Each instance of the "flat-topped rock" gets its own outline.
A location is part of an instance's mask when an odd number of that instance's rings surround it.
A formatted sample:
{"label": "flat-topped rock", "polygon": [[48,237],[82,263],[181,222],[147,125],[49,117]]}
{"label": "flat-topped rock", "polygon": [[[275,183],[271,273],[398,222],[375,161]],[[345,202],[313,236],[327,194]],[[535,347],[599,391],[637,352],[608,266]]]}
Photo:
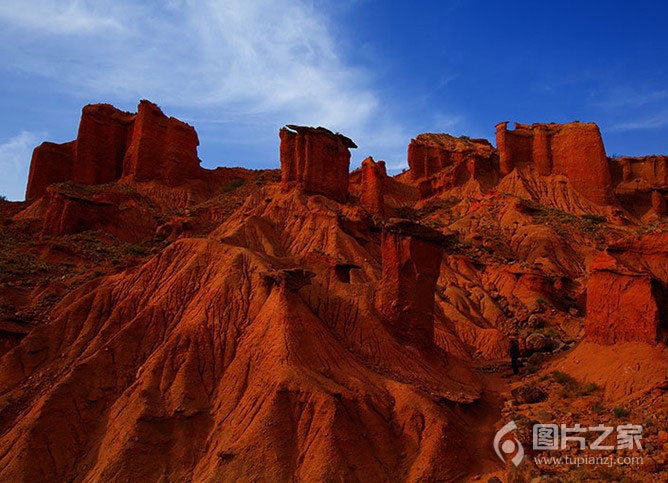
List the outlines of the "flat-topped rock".
{"label": "flat-topped rock", "polygon": [[285,188],[296,186],[308,193],[323,195],[340,202],[346,202],[348,195],[350,153],[349,149],[357,147],[354,142],[345,136],[332,132],[325,128],[288,125],[279,131],[282,183]]}

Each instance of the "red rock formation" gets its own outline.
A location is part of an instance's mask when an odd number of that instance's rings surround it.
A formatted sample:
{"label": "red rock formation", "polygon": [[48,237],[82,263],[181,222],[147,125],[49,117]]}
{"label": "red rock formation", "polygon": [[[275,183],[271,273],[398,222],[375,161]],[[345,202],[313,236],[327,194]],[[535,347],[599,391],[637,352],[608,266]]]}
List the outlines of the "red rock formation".
{"label": "red rock formation", "polygon": [[123,190],[110,189],[91,194],[85,190],[74,185],[50,186],[45,197],[46,210],[44,215],[42,231],[42,236],[53,237],[77,233],[89,230],[102,230],[118,238],[132,243],[150,239],[156,229],[155,214],[150,212],[147,208],[137,201],[137,195]]}
{"label": "red rock formation", "polygon": [[507,126],[509,121],[505,121],[496,125],[496,141],[499,158],[499,170],[501,175],[504,176],[510,173],[514,168],[512,161],[511,150],[511,142],[507,143],[508,135]]}
{"label": "red rock formation", "polygon": [[632,157],[610,158],[609,162],[615,194],[624,208],[640,218],[646,215],[662,217],[666,215],[665,204],[665,193],[668,193],[668,156],[647,156],[643,157]]}
{"label": "red rock formation", "polygon": [[443,237],[439,232],[411,222],[396,220],[384,227],[381,240],[382,262],[382,275],[379,285],[377,305],[387,325],[397,337],[417,344],[426,345],[432,344],[434,339],[434,296],[441,263]]}
{"label": "red rock formation", "polygon": [[610,344],[635,341],[653,343],[658,342],[660,319],[654,285],[651,276],[644,274],[628,274],[603,270],[592,273],[587,288],[587,313],[585,329],[589,341],[605,344]]}
{"label": "red rock formation", "polygon": [[384,199],[386,171],[384,161],[375,162],[372,157],[368,157],[362,162],[361,177],[361,190],[360,203],[371,213],[380,215],[384,213]]}
{"label": "red rock formation", "polygon": [[106,184],[115,181],[121,177],[123,160],[132,131],[134,115],[119,110],[108,104],[87,105],[83,109],[77,137],[75,155],[73,161],[72,176],[70,180],[77,184],[88,185]]}
{"label": "red rock formation", "polygon": [[408,162],[412,179],[417,180],[421,198],[427,198],[444,191],[463,185],[473,178],[488,187],[496,181],[496,156],[495,149],[488,141],[481,139],[472,139],[465,137],[458,138],[445,134],[421,134],[412,140],[408,148]]}
{"label": "red rock formation", "polygon": [[182,183],[186,179],[194,179],[201,173],[200,162],[197,156],[198,137],[193,127],[174,118],[165,116],[157,106],[145,100],[140,102],[134,122],[130,144],[125,154],[122,169],[122,176],[131,176],[138,181],[160,180],[169,186],[176,186]]}
{"label": "red rock formation", "polygon": [[552,173],[552,155],[550,147],[550,140],[548,136],[548,129],[544,124],[540,124],[535,127],[533,134],[532,156],[537,170],[540,175],[547,176]]}
{"label": "red rock formation", "polygon": [[540,175],[563,175],[567,177],[576,190],[592,202],[599,205],[607,205],[615,203],[611,176],[605,151],[598,127],[592,123],[587,124],[576,122],[565,124],[534,124],[530,126],[516,123],[513,131],[507,129],[507,121],[497,125],[496,137],[499,154],[500,173],[505,176],[518,166],[533,165]]}
{"label": "red rock formation", "polygon": [[68,181],[83,185],[95,185],[113,182],[123,177],[130,177],[137,181],[158,180],[169,186],[181,185],[185,180],[201,177],[203,170],[199,165],[197,155],[198,137],[192,127],[176,119],[165,116],[159,108],[144,99],[139,105],[137,114],[123,112],[108,104],[87,105],[83,108],[77,140],[61,145],[45,143],[34,150],[30,171],[30,178],[25,199],[32,200],[45,194],[48,185]]}
{"label": "red rock formation", "polygon": [[668,213],[668,207],[666,201],[666,199],[664,195],[658,191],[651,191],[651,197],[652,209],[657,215],[662,216],[666,216]]}
{"label": "red rock formation", "polygon": [[611,245],[590,264],[591,273],[587,287],[587,313],[585,325],[586,334],[591,341],[606,344],[635,341],[655,343],[663,339],[668,328],[668,253],[668,233],[647,234],[639,238],[628,238]]}
{"label": "red rock formation", "polygon": [[465,161],[473,160],[489,164],[495,149],[486,139],[472,139],[465,137],[458,138],[445,134],[438,134],[424,133],[411,140],[408,149],[408,162],[412,178],[417,179],[429,177],[446,168]]}
{"label": "red rock formation", "polygon": [[[207,238],[180,238],[139,266],[108,276],[99,276],[71,293],[50,311],[51,322],[38,327],[0,361],[0,481],[85,480],[98,481],[136,480],[215,481],[246,479],[265,481],[347,479],[369,481],[381,476],[389,481],[453,480],[474,473],[473,442],[457,439],[479,413],[480,386],[468,368],[435,345],[422,352],[398,342],[371,308],[379,271],[377,243],[351,237],[341,227],[338,204],[267,186]],[[418,279],[408,283],[420,289],[439,272],[433,248],[409,241],[402,245],[413,251],[403,269]],[[337,281],[329,269],[302,262],[317,248],[339,261],[358,260],[365,267],[348,282]]]}
{"label": "red rock formation", "polygon": [[[668,156],[655,156],[610,158],[610,168],[613,174],[613,181],[615,185],[621,185],[627,187],[632,187],[632,189],[643,189],[668,187]],[[629,182],[633,185],[628,186]]]}
{"label": "red rock formation", "polygon": [[76,147],[76,141],[63,144],[58,144],[47,142],[43,143],[34,149],[31,162],[26,193],[26,200],[34,200],[46,192],[46,188],[51,184],[64,182],[72,178],[72,172],[74,155]]}
{"label": "red rock formation", "polygon": [[289,125],[280,130],[279,135],[281,140],[280,155],[282,178],[283,186],[287,187],[294,182],[302,189],[308,193],[321,194],[341,202],[345,202],[348,196],[350,154],[349,149],[357,147],[352,140],[340,134],[335,134],[321,126],[317,128]]}
{"label": "red rock formation", "polygon": [[[195,138],[147,104],[129,129],[120,173],[128,182],[91,186],[63,183],[47,188],[44,199],[15,208],[0,199],[0,353],[0,415],[0,481],[223,481],[242,480],[461,481],[503,471],[492,446],[494,428],[502,425],[503,393],[511,393],[511,379],[501,377],[499,360],[508,356],[508,335],[515,334],[533,350],[568,347],[582,337],[579,307],[584,307],[585,264],[620,232],[597,218],[564,215],[560,197],[533,195],[562,184],[583,201],[571,184],[552,174],[557,165],[551,129],[536,128],[530,149],[519,150],[536,169],[517,169],[506,180],[522,174],[535,189],[476,190],[496,166],[495,150],[460,157],[459,148],[427,150],[421,166],[436,173],[414,180],[411,172],[385,179],[382,164],[369,162],[348,177],[352,199],[345,204],[281,187],[278,171],[250,174],[241,170],[215,171],[193,181],[156,170],[153,162],[172,159],[188,171]],[[629,239],[609,246],[606,258],[592,264],[587,329],[590,339],[607,343],[662,340],[667,325],[668,233]],[[665,391],[666,350],[639,343],[610,348],[608,360],[586,357],[607,347],[587,342],[556,356],[581,371],[577,380],[597,382],[606,396],[619,380],[589,378],[614,369],[643,384],[623,383],[636,402],[651,401],[652,409],[662,408],[651,388]],[[341,187],[328,184],[329,165],[323,160],[329,139],[314,153],[320,131],[297,150],[298,132],[287,131],[285,149],[287,185],[314,184],[340,198]],[[381,235],[368,212],[380,207],[458,232],[458,240],[444,262],[439,233],[408,222],[390,221]],[[120,144],[121,125],[112,120],[96,125],[94,108],[86,123]],[[649,373],[633,360],[618,363],[633,353],[648,354],[655,369]],[[101,170],[117,165],[118,151],[100,149]],[[538,371],[549,378],[555,361],[548,352]],[[651,185],[655,207],[660,210],[662,187]],[[72,171],[50,175],[41,167],[42,178],[70,179]],[[419,201],[418,186],[440,197]],[[542,326],[554,336],[526,335]],[[633,220],[623,230],[646,231]],[[136,236],[142,247],[119,242]],[[540,203],[519,202],[517,197],[539,199]],[[42,220],[47,237],[37,240]],[[68,234],[78,230],[92,230],[81,237]],[[175,190],[165,184],[187,180]],[[556,398],[544,401],[547,410]]]}

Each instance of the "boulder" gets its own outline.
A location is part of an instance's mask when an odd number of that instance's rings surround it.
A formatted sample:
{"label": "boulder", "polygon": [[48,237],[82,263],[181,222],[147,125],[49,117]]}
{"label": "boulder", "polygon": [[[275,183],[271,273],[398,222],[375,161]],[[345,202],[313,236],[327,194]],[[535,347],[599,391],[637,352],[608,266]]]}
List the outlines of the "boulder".
{"label": "boulder", "polygon": [[527,352],[546,352],[551,350],[553,345],[551,339],[543,334],[537,333],[531,333],[525,340],[525,347]]}
{"label": "boulder", "polygon": [[542,318],[536,314],[531,314],[528,319],[527,321],[527,325],[529,328],[536,329],[541,328],[544,326],[544,322]]}
{"label": "boulder", "polygon": [[511,394],[516,401],[521,404],[534,404],[543,401],[547,398],[547,393],[539,386],[532,384],[525,384],[517,387],[511,390]]}

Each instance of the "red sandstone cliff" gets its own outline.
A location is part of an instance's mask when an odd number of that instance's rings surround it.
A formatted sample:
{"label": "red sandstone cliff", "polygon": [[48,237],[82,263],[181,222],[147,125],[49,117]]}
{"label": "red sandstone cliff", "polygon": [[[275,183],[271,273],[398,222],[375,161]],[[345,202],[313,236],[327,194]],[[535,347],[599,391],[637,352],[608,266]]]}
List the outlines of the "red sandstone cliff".
{"label": "red sandstone cliff", "polygon": [[607,344],[622,342],[639,341],[653,344],[665,339],[668,335],[668,235],[667,232],[626,239],[611,245],[593,261],[590,267],[591,273],[587,287],[587,311],[585,328],[587,336],[591,341]]}
{"label": "red sandstone cliff", "polygon": [[384,321],[399,338],[416,344],[427,345],[434,344],[434,299],[437,280],[439,276],[442,254],[443,235],[438,232],[405,220],[394,220],[383,228],[381,244],[382,262],[382,276],[379,284],[378,309],[384,317]]}
{"label": "red sandstone cliff", "polygon": [[46,142],[34,150],[25,199],[32,200],[44,195],[49,185],[69,181],[82,185],[99,185],[116,181],[123,177],[129,177],[137,181],[159,180],[170,186],[182,185],[185,181],[201,177],[202,173],[197,156],[198,137],[192,127],[174,118],[165,116],[157,106],[144,100],[139,103],[137,115],[123,112],[110,105],[104,104],[88,105],[83,108],[77,140],[61,145]]}
{"label": "red sandstone cliff", "polygon": [[458,138],[445,134],[421,134],[411,141],[408,148],[408,163],[412,179],[417,180],[421,198],[427,198],[436,194],[450,190],[457,186],[462,186],[470,180],[476,180],[488,187],[495,183],[497,178],[496,174],[497,168],[496,151],[488,141],[481,139],[472,139],[465,137]]}
{"label": "red sandstone cliff", "polygon": [[612,182],[606,155],[599,129],[594,123],[542,124],[525,125],[516,123],[514,130],[507,130],[507,121],[497,125],[496,137],[499,154],[500,175],[507,175],[517,167],[532,165],[541,176],[564,175],[580,193],[592,202],[599,205],[615,204]]}
{"label": "red sandstone cliff", "polygon": [[361,173],[361,189],[360,202],[370,213],[380,215],[384,214],[385,208],[384,198],[387,175],[384,161],[375,162],[372,157],[368,157],[362,162]]}
{"label": "red sandstone cliff", "polygon": [[609,163],[616,197],[625,208],[640,218],[647,216],[652,217],[661,217],[667,215],[666,202],[668,195],[668,156],[647,156],[643,157],[632,157],[610,158]]}
{"label": "red sandstone cliff", "polygon": [[135,117],[131,137],[123,161],[122,176],[132,176],[136,181],[160,180],[169,186],[176,186],[189,179],[194,179],[201,175],[200,161],[197,156],[198,137],[193,127],[172,117],[167,118],[157,106],[147,101],[141,101],[138,107],[138,112]]}
{"label": "red sandstone cliff", "polygon": [[33,152],[30,167],[26,195],[26,200],[33,200],[46,193],[47,187],[52,184],[65,182],[72,179],[73,161],[75,157],[76,147],[76,141],[63,144],[58,144],[46,142],[35,148]]}
{"label": "red sandstone cliff", "polygon": [[321,126],[317,128],[289,125],[280,130],[280,156],[283,186],[289,186],[292,182],[308,193],[321,194],[336,200],[343,202],[347,199],[348,193],[350,154],[349,149],[357,147],[353,141],[340,134],[335,134]]}

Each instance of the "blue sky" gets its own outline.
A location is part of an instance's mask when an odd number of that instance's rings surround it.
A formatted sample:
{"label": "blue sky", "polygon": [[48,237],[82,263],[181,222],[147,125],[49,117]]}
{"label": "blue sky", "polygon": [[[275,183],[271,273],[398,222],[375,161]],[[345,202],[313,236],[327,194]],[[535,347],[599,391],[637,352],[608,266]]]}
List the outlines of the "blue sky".
{"label": "blue sky", "polygon": [[406,165],[406,148],[411,138],[422,132],[444,132],[494,139],[494,125],[500,121],[541,122],[596,121],[601,128],[608,154],[637,155],[668,152],[668,5],[661,1],[607,2],[560,1],[556,2],[454,0],[450,1],[302,0],[143,0],[5,0],[0,3],[0,177],[0,195],[22,200],[32,148],[44,141],[65,142],[75,138],[81,107],[88,103],[107,102],[133,112],[141,97],[154,101],[167,113],[195,125],[200,137],[199,153],[204,166],[279,167],[277,130],[287,123],[321,125],[348,135],[360,146],[353,156],[353,168],[367,155],[386,160],[395,171]]}

